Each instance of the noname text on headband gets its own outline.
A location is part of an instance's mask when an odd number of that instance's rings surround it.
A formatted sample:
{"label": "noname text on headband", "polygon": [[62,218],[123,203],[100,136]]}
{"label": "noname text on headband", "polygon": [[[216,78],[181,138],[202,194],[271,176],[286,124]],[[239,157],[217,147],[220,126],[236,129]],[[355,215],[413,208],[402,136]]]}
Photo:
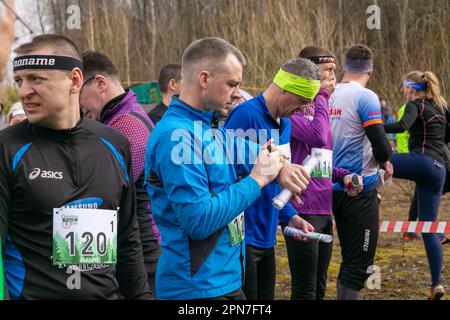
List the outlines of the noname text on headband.
{"label": "noname text on headband", "polygon": [[71,57],[66,56],[50,55],[28,55],[15,58],[13,62],[13,69],[14,73],[15,73],[21,70],[52,70],[67,71],[71,71],[75,68],[83,69],[83,64],[81,60]]}

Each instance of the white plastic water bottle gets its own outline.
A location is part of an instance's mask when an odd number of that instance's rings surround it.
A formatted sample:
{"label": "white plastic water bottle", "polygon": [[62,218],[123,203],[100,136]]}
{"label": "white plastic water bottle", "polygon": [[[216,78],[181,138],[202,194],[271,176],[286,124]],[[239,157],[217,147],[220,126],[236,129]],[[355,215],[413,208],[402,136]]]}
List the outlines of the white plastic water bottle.
{"label": "white plastic water bottle", "polygon": [[[280,210],[283,209],[286,204],[292,199],[293,195],[293,194],[290,190],[286,189],[285,189],[273,199],[273,205],[276,209]],[[313,157],[310,157],[303,167],[308,173],[309,175],[315,169],[318,164],[318,159]]]}
{"label": "white plastic water bottle", "polygon": [[356,174],[352,174],[350,181],[346,186],[346,191],[348,195],[353,197],[357,195],[358,191],[356,190],[358,189],[360,185],[359,176]]}
{"label": "white plastic water bottle", "polygon": [[284,230],[284,235],[287,237],[293,237],[296,235],[302,236],[301,237],[313,240],[317,240],[326,243],[331,243],[333,240],[333,236],[325,234],[318,233],[312,232],[305,232],[301,230],[294,228],[290,227],[286,227]]}

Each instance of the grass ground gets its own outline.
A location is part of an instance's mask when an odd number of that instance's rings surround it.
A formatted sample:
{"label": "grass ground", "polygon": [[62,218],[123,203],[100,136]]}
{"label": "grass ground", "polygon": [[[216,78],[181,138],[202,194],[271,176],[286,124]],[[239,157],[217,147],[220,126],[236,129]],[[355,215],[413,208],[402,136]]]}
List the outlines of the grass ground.
{"label": "grass ground", "polygon": [[[380,233],[375,265],[380,266],[381,282],[381,289],[370,290],[366,288],[362,290],[362,298],[369,300],[422,300],[426,299],[429,285],[431,280],[426,256],[422,241],[405,242],[399,233],[394,234]],[[408,181],[395,180],[393,184],[383,190],[380,214],[382,220],[407,220],[407,216],[414,185]],[[277,248],[277,268],[276,299],[289,299],[291,287],[290,280],[290,275],[284,239],[279,233]],[[336,281],[341,259],[339,243],[336,233],[335,235],[334,250],[328,274],[328,281],[326,299],[336,299]],[[450,243],[444,246],[444,267],[442,277],[444,285],[448,293],[444,298],[450,300]],[[440,221],[450,221],[450,194],[442,197],[439,216]]]}

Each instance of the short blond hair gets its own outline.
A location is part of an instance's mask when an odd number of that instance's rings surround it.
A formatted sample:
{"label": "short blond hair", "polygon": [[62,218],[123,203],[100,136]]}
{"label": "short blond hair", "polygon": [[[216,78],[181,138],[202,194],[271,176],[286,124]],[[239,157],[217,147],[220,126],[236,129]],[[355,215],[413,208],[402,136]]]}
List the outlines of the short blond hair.
{"label": "short blond hair", "polygon": [[182,57],[182,78],[190,78],[195,70],[200,66],[206,69],[212,73],[220,73],[223,61],[231,54],[235,56],[243,67],[246,65],[246,60],[241,51],[231,44],[223,39],[216,37],[207,37],[195,41],[188,46]]}

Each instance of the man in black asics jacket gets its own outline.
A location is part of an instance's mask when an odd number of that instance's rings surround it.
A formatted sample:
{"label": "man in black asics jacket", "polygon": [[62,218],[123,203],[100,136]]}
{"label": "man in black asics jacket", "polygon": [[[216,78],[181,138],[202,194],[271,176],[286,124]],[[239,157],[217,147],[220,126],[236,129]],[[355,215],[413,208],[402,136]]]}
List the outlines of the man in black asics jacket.
{"label": "man in black asics jacket", "polygon": [[10,299],[147,299],[149,295],[135,210],[135,193],[131,174],[130,153],[127,139],[116,131],[101,124],[81,117],[79,105],[79,94],[83,83],[82,66],[78,49],[68,38],[54,35],[41,35],[16,50],[18,56],[14,61],[14,78],[19,88],[20,98],[29,119],[0,133],[0,232],[4,245],[4,262],[7,287]]}

